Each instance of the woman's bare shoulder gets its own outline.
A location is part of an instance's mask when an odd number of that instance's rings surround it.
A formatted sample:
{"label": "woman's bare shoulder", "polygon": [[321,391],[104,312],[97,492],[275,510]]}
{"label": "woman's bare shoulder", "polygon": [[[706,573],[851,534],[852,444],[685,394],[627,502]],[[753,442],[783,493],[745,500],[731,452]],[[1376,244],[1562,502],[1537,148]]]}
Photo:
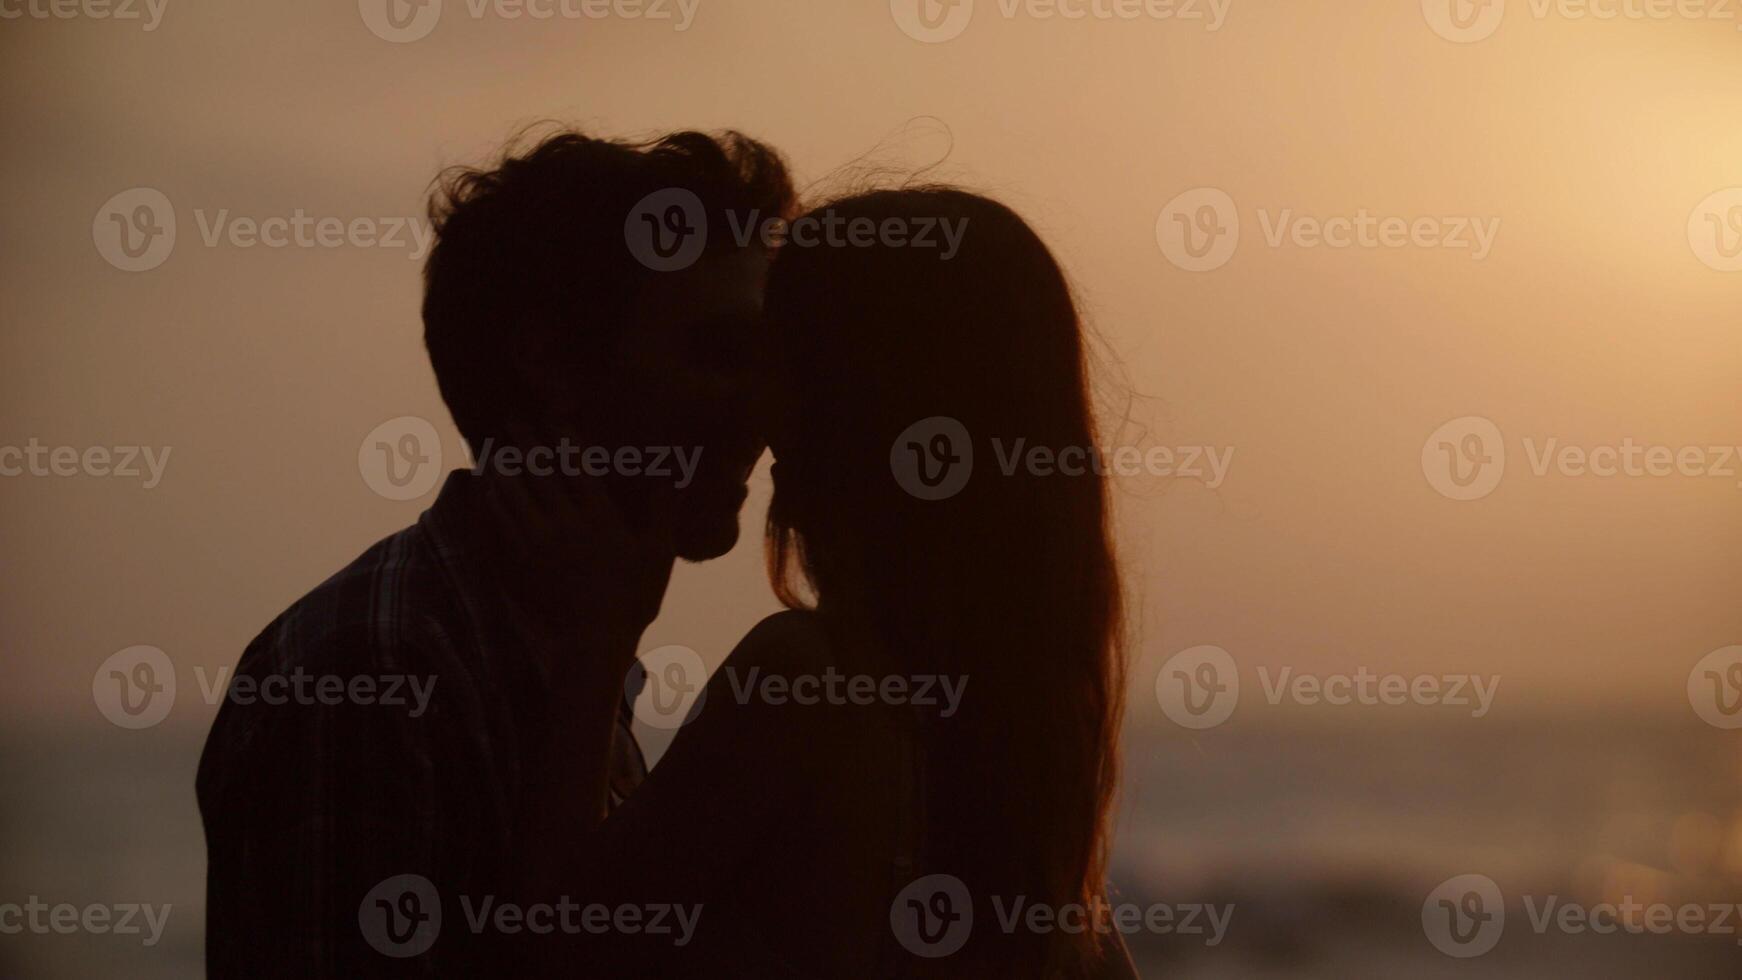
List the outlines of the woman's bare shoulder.
{"label": "woman's bare shoulder", "polygon": [[889,707],[862,695],[864,686],[874,688],[874,642],[815,611],[787,610],[767,617],[753,627],[723,663],[710,682],[709,697],[726,696],[738,704],[768,709],[751,714],[781,718],[781,724],[796,725],[815,737],[863,737],[868,728],[889,723]]}
{"label": "woman's bare shoulder", "polygon": [[769,670],[803,670],[822,669],[834,662],[834,644],[821,616],[814,611],[789,609],[768,616],[751,629],[728,656],[727,664],[736,663],[744,667],[757,666]]}

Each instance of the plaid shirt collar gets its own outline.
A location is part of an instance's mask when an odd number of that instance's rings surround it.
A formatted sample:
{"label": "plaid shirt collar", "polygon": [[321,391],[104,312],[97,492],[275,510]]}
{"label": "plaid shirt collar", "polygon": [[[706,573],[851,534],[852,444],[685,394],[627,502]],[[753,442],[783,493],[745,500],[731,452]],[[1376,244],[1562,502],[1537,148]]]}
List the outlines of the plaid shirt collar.
{"label": "plaid shirt collar", "polygon": [[[462,469],[449,472],[435,502],[418,518],[438,563],[450,573],[464,609],[476,627],[483,643],[511,635],[501,621],[507,614],[490,583],[492,578],[484,571],[478,537],[482,520],[473,473]],[[633,696],[626,687],[620,700],[610,769],[610,801],[613,807],[621,803],[645,778],[648,766],[632,728]],[[543,656],[527,658],[540,690],[547,689],[551,665]]]}

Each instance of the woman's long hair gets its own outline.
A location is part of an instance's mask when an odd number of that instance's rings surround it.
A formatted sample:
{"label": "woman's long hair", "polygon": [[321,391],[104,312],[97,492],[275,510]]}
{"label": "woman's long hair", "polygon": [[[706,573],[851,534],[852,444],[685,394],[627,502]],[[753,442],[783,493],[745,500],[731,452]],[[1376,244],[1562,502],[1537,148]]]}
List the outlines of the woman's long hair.
{"label": "woman's long hair", "polygon": [[[959,712],[945,719],[934,710],[921,731],[925,765],[922,873],[953,873],[974,894],[977,926],[965,951],[943,964],[995,967],[1002,976],[1073,976],[1087,972],[1098,953],[1095,932],[1002,933],[990,900],[1097,909],[1102,901],[1122,699],[1121,594],[1110,534],[1106,480],[1098,467],[1082,325],[1066,279],[1049,250],[1020,217],[996,201],[945,187],[869,192],[826,204],[795,222],[770,275],[767,297],[773,347],[775,492],[767,527],[771,576],[785,604],[842,610],[864,624],[902,672],[967,678]],[[953,493],[949,475],[972,465],[966,483]]]}

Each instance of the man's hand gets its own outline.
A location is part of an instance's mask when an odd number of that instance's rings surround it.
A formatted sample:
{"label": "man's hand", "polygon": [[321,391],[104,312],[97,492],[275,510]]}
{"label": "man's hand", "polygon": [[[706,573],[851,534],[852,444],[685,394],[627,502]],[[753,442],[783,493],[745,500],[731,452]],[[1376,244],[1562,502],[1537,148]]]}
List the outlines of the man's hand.
{"label": "man's hand", "polygon": [[585,638],[629,639],[631,647],[659,610],[673,565],[670,488],[652,484],[645,528],[632,528],[599,478],[565,474],[505,476],[488,466],[478,488],[485,502],[481,539],[519,633],[539,646],[568,645]]}
{"label": "man's hand", "polygon": [[[528,651],[548,666],[552,703],[550,727],[539,744],[528,747],[516,888],[540,901],[572,887],[569,856],[583,831],[605,817],[613,746],[625,675],[633,662],[641,634],[658,613],[674,562],[669,491],[649,485],[645,527],[633,528],[599,478],[567,474],[507,476],[487,465],[474,488],[482,499],[477,533],[515,632]],[[513,443],[524,448],[539,444],[521,437]]]}

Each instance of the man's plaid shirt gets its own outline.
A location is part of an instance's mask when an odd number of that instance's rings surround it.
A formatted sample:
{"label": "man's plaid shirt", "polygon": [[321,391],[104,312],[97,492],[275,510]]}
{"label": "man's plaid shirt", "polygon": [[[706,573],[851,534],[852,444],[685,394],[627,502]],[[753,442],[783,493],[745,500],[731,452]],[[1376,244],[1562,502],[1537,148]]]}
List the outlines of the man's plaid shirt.
{"label": "man's plaid shirt", "polygon": [[[457,897],[503,896],[505,870],[513,866],[520,791],[553,712],[544,666],[515,644],[479,563],[465,545],[466,473],[453,473],[433,506],[412,526],[382,541],[284,612],[247,647],[236,677],[280,677],[278,692],[297,675],[370,679],[374,699],[300,697],[286,704],[226,697],[205,746],[196,786],[208,844],[207,967],[212,979],[273,977],[491,976],[494,957],[458,914]],[[429,879],[449,914],[436,944],[426,955],[396,959],[370,943],[364,898],[384,880],[412,873]],[[620,713],[612,777],[613,803],[623,798],[646,772],[624,713]],[[398,704],[361,702],[382,700],[398,677]],[[412,679],[430,694],[419,714]]]}

